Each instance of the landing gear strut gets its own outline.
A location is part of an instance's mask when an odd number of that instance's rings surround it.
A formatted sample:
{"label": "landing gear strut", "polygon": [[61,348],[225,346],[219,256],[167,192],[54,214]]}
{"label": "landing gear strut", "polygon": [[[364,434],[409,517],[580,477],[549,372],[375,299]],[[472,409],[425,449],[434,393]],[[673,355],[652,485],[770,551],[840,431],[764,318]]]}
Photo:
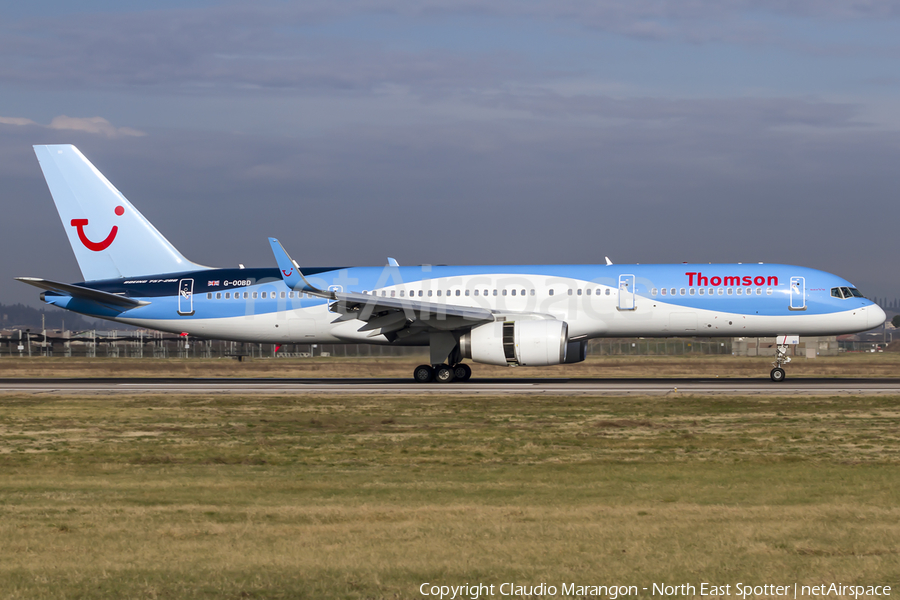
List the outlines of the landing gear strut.
{"label": "landing gear strut", "polygon": [[791,358],[786,355],[787,345],[782,345],[780,344],[776,346],[776,359],[773,364],[773,368],[770,374],[770,377],[773,382],[782,382],[785,378],[785,371],[782,367],[783,364],[787,364],[791,362]]}

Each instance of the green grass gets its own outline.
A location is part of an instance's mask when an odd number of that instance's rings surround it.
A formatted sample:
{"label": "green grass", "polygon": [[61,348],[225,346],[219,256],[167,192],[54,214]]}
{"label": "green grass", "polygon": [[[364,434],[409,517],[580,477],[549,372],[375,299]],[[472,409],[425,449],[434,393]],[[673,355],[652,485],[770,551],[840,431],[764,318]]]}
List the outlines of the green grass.
{"label": "green grass", "polygon": [[647,586],[654,582],[822,583],[900,584],[900,397],[764,398],[685,397],[674,394],[666,398],[502,397],[117,396],[66,397],[32,395],[0,396],[0,598],[419,598],[420,583],[613,584]]}

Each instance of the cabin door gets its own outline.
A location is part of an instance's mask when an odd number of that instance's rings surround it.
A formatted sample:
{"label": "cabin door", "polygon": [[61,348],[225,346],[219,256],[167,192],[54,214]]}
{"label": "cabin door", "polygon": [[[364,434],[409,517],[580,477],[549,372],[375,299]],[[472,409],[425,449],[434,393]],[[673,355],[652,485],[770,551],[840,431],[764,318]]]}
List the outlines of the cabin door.
{"label": "cabin door", "polygon": [[790,281],[790,310],[806,310],[805,293],[805,277],[792,277]]}
{"label": "cabin door", "polygon": [[179,281],[178,307],[177,314],[184,316],[189,316],[194,314],[192,303],[194,279],[183,279]]}
{"label": "cabin door", "polygon": [[635,310],[635,276],[630,274],[624,274],[619,276],[618,295],[618,306],[619,310]]}

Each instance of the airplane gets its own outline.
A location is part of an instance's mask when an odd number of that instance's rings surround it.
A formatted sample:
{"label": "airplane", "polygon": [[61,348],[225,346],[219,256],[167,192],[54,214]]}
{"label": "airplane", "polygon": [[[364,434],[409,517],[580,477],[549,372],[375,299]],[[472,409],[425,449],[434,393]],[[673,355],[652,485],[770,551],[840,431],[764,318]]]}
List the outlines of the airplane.
{"label": "airplane", "polygon": [[401,266],[393,258],[383,267],[301,267],[275,238],[268,238],[277,267],[253,268],[211,268],[187,260],[73,145],[37,145],[36,155],[85,281],[67,284],[28,276],[16,279],[42,289],[43,302],[85,315],[136,326],[212,339],[279,344],[373,344],[429,347],[430,362],[414,368],[413,379],[419,383],[469,380],[472,368],[464,361],[514,367],[531,367],[577,363],[585,360],[588,340],[605,337],[776,337],[776,357],[769,377],[775,382],[784,381],[788,345],[799,341],[799,336],[835,335],[869,330],[884,323],[885,312],[845,279],[820,270],[781,264],[657,264],[639,265],[595,264],[477,266]]}

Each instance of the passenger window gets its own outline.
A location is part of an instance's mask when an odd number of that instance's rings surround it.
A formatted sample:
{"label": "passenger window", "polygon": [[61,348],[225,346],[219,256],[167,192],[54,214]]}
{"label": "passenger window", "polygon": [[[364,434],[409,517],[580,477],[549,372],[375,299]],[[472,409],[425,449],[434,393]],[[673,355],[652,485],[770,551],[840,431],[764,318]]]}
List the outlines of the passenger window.
{"label": "passenger window", "polygon": [[418,297],[422,297],[423,296],[423,292],[424,291],[420,290],[418,292]]}
{"label": "passenger window", "polygon": [[216,294],[216,299],[221,299],[223,293],[219,292],[217,293]]}
{"label": "passenger window", "polygon": [[573,291],[570,287],[567,291],[567,294],[571,296],[572,294],[573,296]]}
{"label": "passenger window", "polygon": [[442,294],[442,291],[441,290],[437,290],[437,295],[439,298]]}
{"label": "passenger window", "polygon": [[552,296],[554,295],[554,291],[553,289],[549,289],[548,293],[551,297]]}
{"label": "passenger window", "polygon": [[535,296],[535,289],[531,289],[530,291],[530,295],[533,296]]}
{"label": "passenger window", "polygon": [[212,299],[212,293],[207,293],[207,299]]}
{"label": "passenger window", "polygon": [[582,295],[582,289],[579,288],[577,291],[577,295]]}
{"label": "passenger window", "polygon": [[514,296],[516,295],[516,290],[514,289],[511,290],[511,295]]}
{"label": "passenger window", "polygon": [[705,289],[706,288],[699,288],[698,291],[699,295],[704,295]]}
{"label": "passenger window", "polygon": [[390,295],[391,298],[396,297],[396,292],[395,290],[391,290]]}
{"label": "passenger window", "polygon": [[432,290],[428,290],[427,295],[428,297],[432,297],[433,292]]}
{"label": "passenger window", "polygon": [[762,293],[762,289],[760,288],[756,288],[756,295],[761,295]]}
{"label": "passenger window", "polygon": [[280,296],[283,300],[286,297],[286,293],[282,291],[280,294]]}
{"label": "passenger window", "polygon": [[667,294],[667,290],[666,288],[662,288],[661,290],[661,294],[662,296],[666,296]]}
{"label": "passenger window", "polygon": [[728,288],[727,291],[727,295],[731,295],[733,294],[733,290],[732,288]]}
{"label": "passenger window", "polygon": [[504,289],[502,291],[502,296],[506,296],[507,295],[507,291],[508,290]]}
{"label": "passenger window", "polygon": [[249,293],[248,292],[244,292],[243,294],[243,298],[246,299],[250,298],[249,297]]}
{"label": "passenger window", "polygon": [[381,296],[384,297],[386,297],[387,293],[385,290],[382,290],[381,292]]}
{"label": "passenger window", "polygon": [[252,298],[255,299],[259,298],[258,297],[258,293],[257,292],[253,292],[252,294]]}
{"label": "passenger window", "polygon": [[585,290],[585,294],[587,295],[591,295],[591,290],[592,289],[588,288]]}
{"label": "passenger window", "polygon": [[230,293],[226,292],[225,295],[225,299],[230,299],[231,297]]}
{"label": "passenger window", "polygon": [[456,296],[460,296],[460,290],[456,290],[455,293]]}
{"label": "passenger window", "polygon": [[475,288],[473,296],[474,294],[474,296],[478,296],[479,294],[479,292],[477,288],[476,290]]}
{"label": "passenger window", "polygon": [[470,294],[470,290],[466,289],[465,292],[465,296],[469,296]]}
{"label": "passenger window", "polygon": [[493,289],[493,296],[497,296],[498,295],[498,291],[497,289]]}
{"label": "passenger window", "polygon": [[658,292],[658,289],[656,288],[652,288],[651,291],[651,296],[656,296]]}
{"label": "passenger window", "polygon": [[736,290],[736,294],[738,295],[742,295],[742,288],[737,288]]}
{"label": "passenger window", "polygon": [[524,296],[526,295],[526,291],[524,290],[525,289],[521,290],[521,295]]}
{"label": "passenger window", "polygon": [[766,295],[772,295],[773,292],[771,288],[767,288],[766,291]]}
{"label": "passenger window", "polygon": [[404,297],[405,297],[405,292],[404,290],[400,290],[399,295],[401,298]]}
{"label": "passenger window", "polygon": [[611,295],[611,291],[610,288],[606,288],[605,293],[607,296]]}
{"label": "passenger window", "polygon": [[685,292],[685,288],[680,288],[680,295],[685,295],[686,291]]}
{"label": "passenger window", "polygon": [[717,288],[717,294],[719,295],[723,295],[723,293],[724,293],[722,288]]}
{"label": "passenger window", "polygon": [[689,291],[690,296],[691,295],[695,295],[695,288],[691,288]]}
{"label": "passenger window", "polygon": [[670,293],[672,296],[676,295],[676,288],[671,288]]}

